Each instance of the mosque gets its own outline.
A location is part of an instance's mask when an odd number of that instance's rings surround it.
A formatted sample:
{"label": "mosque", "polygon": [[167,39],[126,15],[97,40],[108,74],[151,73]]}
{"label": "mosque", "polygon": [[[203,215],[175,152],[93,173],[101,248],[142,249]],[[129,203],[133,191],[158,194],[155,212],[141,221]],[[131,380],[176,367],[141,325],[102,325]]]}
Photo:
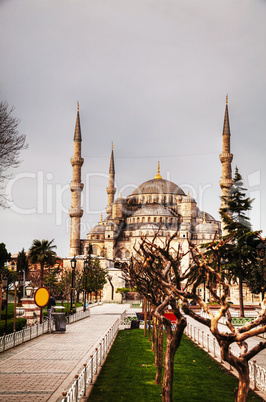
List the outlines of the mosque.
{"label": "mosque", "polygon": [[[79,110],[78,105],[74,137],[74,152],[71,162],[73,169],[73,177],[70,187],[72,195],[72,204],[69,213],[71,220],[70,243],[69,259],[65,260],[64,266],[68,267],[71,259],[74,255],[82,268],[82,264],[88,253],[91,244],[93,255],[100,259],[102,264],[108,271],[108,277],[109,281],[105,286],[103,293],[104,300],[113,300],[120,295],[115,296],[113,290],[111,296],[111,289],[126,286],[119,268],[119,262],[128,260],[136,253],[135,249],[144,235],[152,240],[156,232],[158,236],[157,241],[164,241],[171,236],[176,233],[172,246],[176,249],[180,246],[182,251],[186,252],[188,248],[187,237],[197,244],[201,244],[211,241],[215,235],[221,235],[223,231],[220,222],[216,220],[208,213],[199,209],[194,198],[184,192],[177,184],[165,179],[161,176],[159,162],[156,176],[141,184],[129,195],[125,199],[121,195],[115,199],[116,190],[114,186],[115,180],[115,162],[113,146],[111,152],[109,172],[109,181],[107,189],[107,197],[106,218],[101,217],[101,221],[89,231],[85,239],[80,239],[80,226],[83,213],[81,206],[81,194],[83,187],[81,180],[81,172],[83,161],[81,150],[82,139]],[[231,164],[233,156],[230,152],[230,130],[228,110],[228,99],[226,99],[224,122],[222,137],[223,141],[223,147],[220,156],[222,167],[222,176],[220,183],[222,195],[225,195],[232,184]],[[181,267],[185,269],[189,263],[189,254]]]}

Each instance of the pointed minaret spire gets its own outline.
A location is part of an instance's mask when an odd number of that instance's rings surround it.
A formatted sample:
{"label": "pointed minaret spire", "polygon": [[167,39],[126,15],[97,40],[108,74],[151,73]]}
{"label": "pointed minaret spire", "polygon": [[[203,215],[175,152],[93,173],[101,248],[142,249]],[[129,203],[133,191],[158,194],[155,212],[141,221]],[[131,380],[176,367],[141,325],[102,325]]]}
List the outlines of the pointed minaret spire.
{"label": "pointed minaret spire", "polygon": [[112,148],[110,161],[109,172],[109,184],[107,188],[108,200],[108,204],[106,208],[107,216],[110,216],[112,213],[112,205],[114,201],[114,197],[116,190],[115,186],[114,188],[115,177],[115,173],[114,156],[114,152],[113,142],[112,144]]}
{"label": "pointed minaret spire", "polygon": [[71,162],[73,169],[73,177],[70,186],[72,197],[71,208],[69,211],[69,215],[71,219],[70,242],[70,256],[79,255],[81,251],[80,248],[80,221],[83,214],[83,210],[81,208],[81,192],[83,189],[83,183],[81,183],[81,168],[84,161],[81,157],[81,142],[82,142],[80,125],[79,110],[79,104],[78,102],[76,122],[74,137],[74,151],[73,158],[71,158]]}
{"label": "pointed minaret spire", "polygon": [[74,141],[80,141],[80,142],[82,141],[81,132],[80,124],[79,109],[79,102],[77,102],[77,113],[75,129],[74,137]]}
{"label": "pointed minaret spire", "polygon": [[[221,207],[225,207],[225,201],[223,198],[227,195],[229,190],[233,183],[232,174],[231,163],[233,159],[233,154],[230,153],[230,136],[231,138],[230,129],[229,119],[228,106],[228,94],[226,97],[226,103],[224,120],[223,133],[223,139],[222,154],[220,154],[220,160],[222,164],[222,177],[220,181],[220,186],[222,191],[222,200]],[[222,228],[222,234],[225,234],[223,227]]]}

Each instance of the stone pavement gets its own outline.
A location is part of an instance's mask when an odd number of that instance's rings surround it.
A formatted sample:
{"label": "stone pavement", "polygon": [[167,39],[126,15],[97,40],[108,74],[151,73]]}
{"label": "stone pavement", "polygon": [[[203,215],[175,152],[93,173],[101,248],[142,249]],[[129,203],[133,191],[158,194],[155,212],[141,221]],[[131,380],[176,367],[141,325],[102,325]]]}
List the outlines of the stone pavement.
{"label": "stone pavement", "polygon": [[65,333],[57,333],[47,334],[0,354],[0,401],[10,402],[17,401],[21,402],[38,401],[57,401],[61,396],[63,391],[67,390],[76,375],[93,352],[95,348],[102,339],[104,334],[122,313],[130,307],[128,304],[105,304],[91,308],[91,316],[70,325],[68,325]]}

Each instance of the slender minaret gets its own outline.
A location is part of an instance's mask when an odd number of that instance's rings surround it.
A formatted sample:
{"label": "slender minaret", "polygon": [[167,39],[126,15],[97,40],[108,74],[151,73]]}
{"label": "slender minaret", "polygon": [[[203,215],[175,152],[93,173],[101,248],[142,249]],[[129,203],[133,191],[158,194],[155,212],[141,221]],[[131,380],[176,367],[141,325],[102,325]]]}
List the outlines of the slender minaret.
{"label": "slender minaret", "polygon": [[70,250],[69,255],[72,256],[78,255],[81,253],[80,246],[80,221],[83,214],[83,210],[81,208],[81,192],[83,189],[83,183],[81,183],[81,168],[83,164],[84,160],[81,156],[81,141],[82,141],[80,125],[79,108],[79,102],[77,108],[77,114],[75,130],[74,137],[74,151],[73,158],[71,158],[71,163],[73,167],[73,178],[70,187],[72,195],[71,209],[69,211],[69,215],[71,219],[70,244]]}
{"label": "slender minaret", "polygon": [[115,176],[114,157],[113,149],[113,145],[112,143],[112,148],[110,161],[109,174],[109,184],[106,190],[107,190],[108,198],[108,204],[106,208],[107,216],[110,216],[112,212],[112,205],[114,201],[114,197],[116,190],[115,186],[114,188]]}
{"label": "slender minaret", "polygon": [[[223,145],[222,154],[220,154],[220,160],[222,164],[222,177],[220,181],[220,185],[222,192],[222,197],[226,196],[229,190],[233,183],[232,177],[232,173],[231,164],[233,158],[233,154],[230,151],[230,135],[231,137],[230,130],[229,120],[228,107],[228,96],[226,96],[226,102],[224,122],[223,131]],[[225,202],[222,198],[221,208],[225,206]],[[223,228],[222,229],[223,234],[225,234]]]}

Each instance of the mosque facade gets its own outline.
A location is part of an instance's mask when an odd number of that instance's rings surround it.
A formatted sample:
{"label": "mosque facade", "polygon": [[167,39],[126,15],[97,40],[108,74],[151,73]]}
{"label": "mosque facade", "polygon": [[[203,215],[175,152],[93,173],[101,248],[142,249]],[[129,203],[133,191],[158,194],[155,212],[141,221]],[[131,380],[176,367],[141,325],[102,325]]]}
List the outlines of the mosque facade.
{"label": "mosque facade", "polygon": [[[81,206],[81,194],[83,187],[81,180],[81,171],[83,163],[81,152],[81,145],[82,141],[79,110],[78,106],[74,138],[74,153],[71,162],[73,169],[73,176],[70,188],[72,195],[72,203],[69,215],[71,219],[70,250],[69,254],[70,258],[75,256],[82,261],[88,254],[89,247],[92,246],[92,254],[98,257],[112,275],[108,275],[109,280],[104,290],[104,299],[113,299],[114,295],[110,296],[111,286],[122,287],[126,284],[122,280],[121,271],[117,268],[120,262],[129,260],[135,254],[142,237],[144,236],[152,240],[157,233],[157,241],[164,243],[169,237],[176,234],[171,246],[175,249],[179,248],[185,253],[188,249],[188,239],[199,245],[210,241],[216,236],[220,236],[223,232],[220,222],[214,219],[208,212],[200,210],[194,198],[187,194],[176,184],[163,178],[160,173],[160,166],[158,161],[157,174],[152,178],[139,185],[131,194],[124,199],[121,195],[115,198],[116,190],[115,185],[115,162],[113,146],[111,152],[109,172],[109,181],[107,189],[107,197],[106,218],[101,217],[101,221],[89,231],[85,239],[80,239],[80,226],[83,213]],[[233,157],[230,151],[230,129],[228,111],[228,103],[226,99],[223,133],[223,146],[220,158],[222,166],[222,176],[220,184],[223,197],[232,184],[231,164]],[[182,268],[185,269],[189,263],[189,255],[187,255]]]}

